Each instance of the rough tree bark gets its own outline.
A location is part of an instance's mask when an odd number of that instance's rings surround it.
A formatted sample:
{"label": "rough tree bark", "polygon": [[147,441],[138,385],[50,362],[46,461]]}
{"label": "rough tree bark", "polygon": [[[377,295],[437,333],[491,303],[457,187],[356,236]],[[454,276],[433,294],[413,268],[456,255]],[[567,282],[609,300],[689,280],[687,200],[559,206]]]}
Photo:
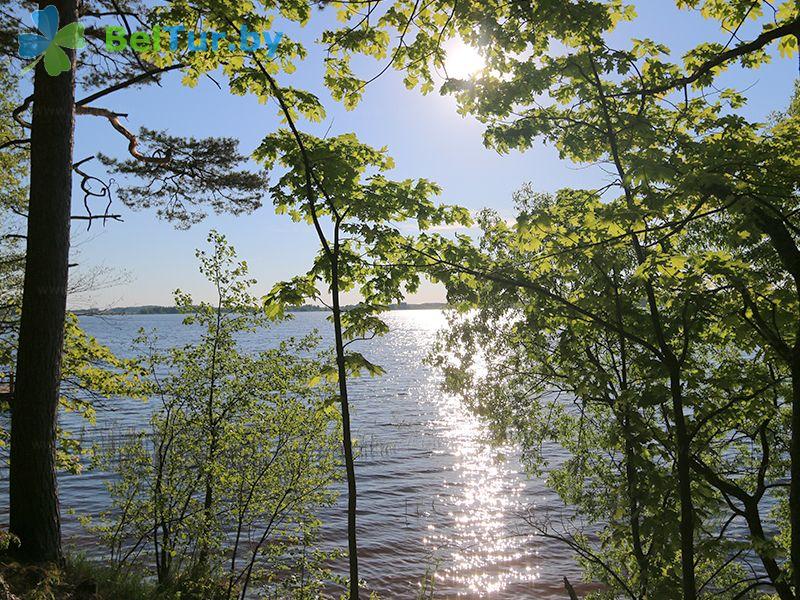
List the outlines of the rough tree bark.
{"label": "rough tree bark", "polygon": [[[798,321],[798,329],[795,333],[794,343],[790,346],[780,338],[779,332],[772,332],[768,326],[761,326],[759,330],[782,358],[787,362],[791,373],[792,389],[792,407],[790,453],[791,464],[790,471],[790,557],[792,568],[792,580],[796,595],[800,593],[800,321]],[[778,208],[772,206],[770,210],[757,206],[753,209],[754,222],[768,237],[784,268],[792,278],[797,298],[800,299],[800,251]]]}
{"label": "rough tree bark", "polygon": [[[55,77],[48,75],[41,61],[35,71],[31,136],[30,185],[25,276],[18,352],[15,396],[12,406],[10,464],[10,531],[20,539],[18,553],[22,559],[33,562],[60,561],[62,557],[60,533],[60,520],[55,467],[56,429],[67,291],[74,117],[74,74],[72,70]],[[39,3],[40,8],[53,3],[58,10],[62,27],[78,18],[76,0],[46,0]]]}
{"label": "rough tree bark", "polygon": [[791,535],[790,552],[794,586],[796,595],[800,594],[800,351],[795,344],[791,364],[792,390],[792,406],[790,454],[791,460],[790,501],[790,517]]}

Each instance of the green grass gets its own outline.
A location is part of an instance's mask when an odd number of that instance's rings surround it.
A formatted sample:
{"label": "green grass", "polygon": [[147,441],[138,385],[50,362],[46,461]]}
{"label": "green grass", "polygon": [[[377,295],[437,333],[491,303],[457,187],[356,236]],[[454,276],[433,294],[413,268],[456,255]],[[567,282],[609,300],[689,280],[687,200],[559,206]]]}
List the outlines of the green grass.
{"label": "green grass", "polygon": [[65,572],[70,580],[78,582],[94,582],[98,596],[105,599],[114,600],[138,600],[150,598],[161,598],[156,589],[155,585],[138,573],[124,570],[121,571],[105,564],[88,560],[84,555],[68,557]]}
{"label": "green grass", "polygon": [[14,595],[6,597],[22,600],[163,600],[169,597],[158,594],[154,585],[136,573],[120,572],[106,565],[89,560],[82,556],[70,556],[63,567],[53,565],[45,566],[23,564],[6,557],[0,559],[0,598],[6,590]]}

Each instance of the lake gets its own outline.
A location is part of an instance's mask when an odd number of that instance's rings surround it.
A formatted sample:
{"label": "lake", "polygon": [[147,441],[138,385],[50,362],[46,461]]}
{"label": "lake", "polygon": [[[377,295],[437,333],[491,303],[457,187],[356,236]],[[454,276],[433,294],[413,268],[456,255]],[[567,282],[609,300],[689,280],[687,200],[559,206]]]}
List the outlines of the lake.
{"label": "lake", "polygon": [[[566,597],[562,581],[565,574],[575,584],[580,576],[570,551],[554,542],[535,537],[522,515],[564,511],[563,503],[538,480],[528,479],[518,461],[516,448],[490,445],[485,424],[465,410],[458,399],[441,392],[439,373],[423,362],[438,329],[445,325],[445,316],[438,310],[393,311],[385,316],[392,330],[384,337],[360,344],[359,351],[386,370],[384,377],[353,380],[351,390],[354,434],[363,449],[356,465],[359,490],[358,526],[361,575],[383,599],[414,599],[425,573],[435,572],[435,598],[549,599]],[[182,325],[180,315],[115,316],[111,317],[81,317],[81,326],[120,356],[132,356],[131,342],[140,328],[157,331],[163,345],[181,345],[196,339],[199,330]],[[77,520],[77,515],[98,513],[107,507],[106,473],[87,471],[78,476],[62,475],[59,480],[66,545],[96,555],[100,550]],[[121,398],[98,408],[96,428],[66,417],[63,425],[81,430],[85,441],[98,441],[146,426],[153,404]],[[331,344],[330,326],[323,313],[296,313],[294,319],[243,339],[243,346],[254,351],[275,345],[279,340],[319,330],[325,344]],[[345,499],[342,495],[338,506],[324,512],[323,543],[346,548]],[[4,517],[7,509],[7,480],[2,483]]]}

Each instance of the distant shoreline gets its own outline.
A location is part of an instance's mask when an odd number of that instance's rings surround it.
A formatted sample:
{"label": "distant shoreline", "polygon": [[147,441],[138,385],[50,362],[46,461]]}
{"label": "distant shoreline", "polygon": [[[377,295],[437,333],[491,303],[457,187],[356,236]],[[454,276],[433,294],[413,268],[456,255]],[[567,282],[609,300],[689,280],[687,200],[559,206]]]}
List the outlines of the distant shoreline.
{"label": "distant shoreline", "polygon": [[[78,316],[113,316],[136,315],[181,314],[187,312],[174,306],[143,305],[145,306],[118,307],[103,309],[96,308],[78,309],[69,311]],[[402,310],[423,310],[446,309],[449,305],[445,303],[423,303],[413,304],[401,303],[389,306],[389,311]],[[323,306],[311,305],[304,305],[299,307],[289,308],[288,312],[326,312],[330,310]],[[342,310],[347,310],[354,305],[345,305]]]}

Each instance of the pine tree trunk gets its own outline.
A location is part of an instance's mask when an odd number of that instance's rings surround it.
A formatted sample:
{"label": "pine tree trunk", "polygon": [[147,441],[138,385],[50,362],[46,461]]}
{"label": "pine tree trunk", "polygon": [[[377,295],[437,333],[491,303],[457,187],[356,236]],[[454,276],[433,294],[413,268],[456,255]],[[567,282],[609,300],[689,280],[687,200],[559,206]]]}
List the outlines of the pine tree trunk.
{"label": "pine tree trunk", "polygon": [[792,406],[790,454],[791,464],[790,493],[790,521],[791,533],[790,552],[793,577],[792,576],[796,596],[800,596],[800,354],[796,348],[793,351],[793,357],[791,363],[792,389]]}
{"label": "pine tree trunk", "polygon": [[[41,61],[35,71],[33,112],[31,133],[30,188],[25,276],[18,352],[15,396],[12,407],[10,465],[10,531],[20,539],[19,557],[32,562],[61,561],[60,517],[56,481],[55,446],[67,288],[74,114],[74,76],[72,71],[54,77],[47,74]],[[75,0],[48,0],[40,3],[40,8],[52,3],[59,11],[61,26],[76,20],[77,8]]]}

